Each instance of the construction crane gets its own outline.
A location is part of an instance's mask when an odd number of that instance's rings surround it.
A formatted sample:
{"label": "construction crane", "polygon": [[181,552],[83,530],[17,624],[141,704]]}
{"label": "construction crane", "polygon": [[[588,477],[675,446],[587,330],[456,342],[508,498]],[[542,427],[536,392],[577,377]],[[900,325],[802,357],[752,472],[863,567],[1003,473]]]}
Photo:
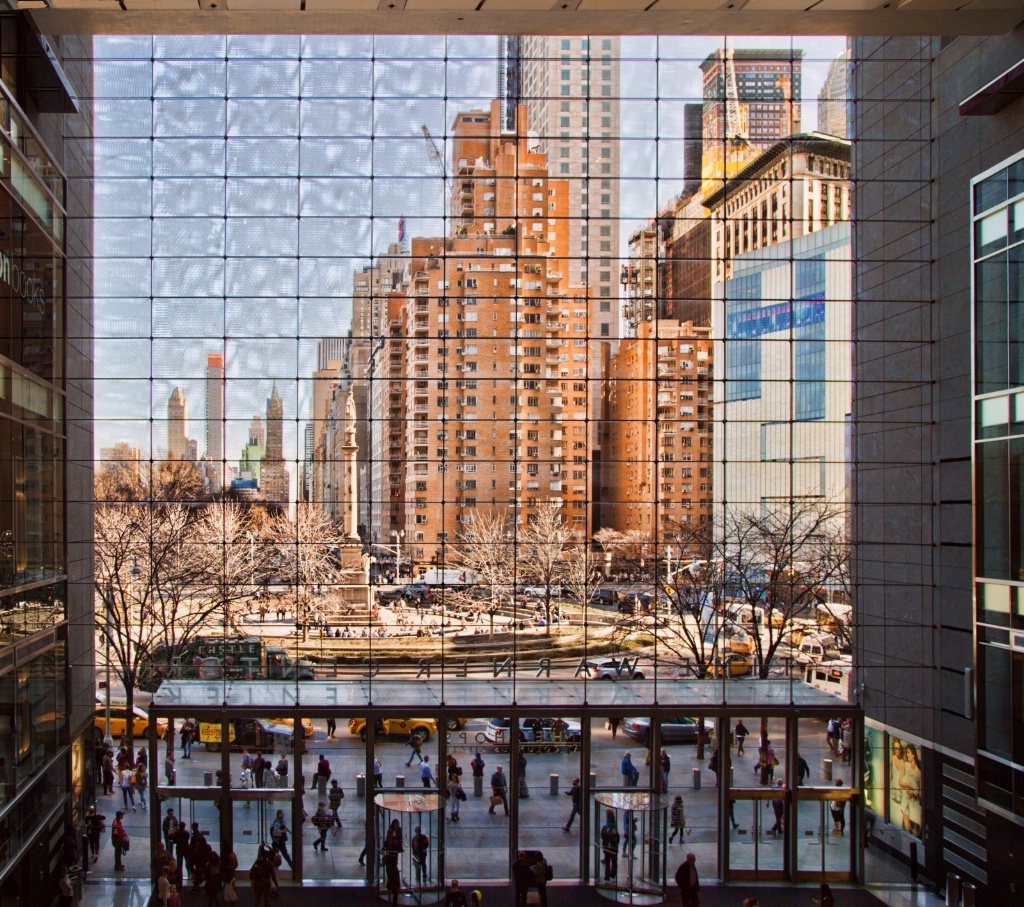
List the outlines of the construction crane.
{"label": "construction crane", "polygon": [[742,145],[750,144],[740,106],[733,50],[726,39],[723,57],[725,76],[726,111],[726,120],[725,139],[730,143],[734,141]]}
{"label": "construction crane", "polygon": [[427,147],[428,156],[431,161],[438,176],[445,180],[447,179],[446,169],[443,156],[425,123],[421,127]]}

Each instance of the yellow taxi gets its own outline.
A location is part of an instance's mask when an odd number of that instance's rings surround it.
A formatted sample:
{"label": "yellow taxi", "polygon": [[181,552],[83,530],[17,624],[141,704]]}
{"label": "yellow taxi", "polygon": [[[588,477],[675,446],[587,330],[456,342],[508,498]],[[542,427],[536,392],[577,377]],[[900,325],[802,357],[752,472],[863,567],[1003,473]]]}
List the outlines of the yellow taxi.
{"label": "yellow taxi", "polygon": [[[126,708],[122,705],[116,706],[112,705],[110,711],[110,734],[115,741],[128,730],[128,714]],[[137,740],[143,739],[147,736],[150,720],[148,713],[139,707],[133,707],[132,737]],[[106,706],[98,706],[95,712],[94,725],[94,733],[97,739],[103,739],[106,733]],[[157,730],[157,737],[161,739],[167,734],[167,719],[160,718],[156,720]]]}

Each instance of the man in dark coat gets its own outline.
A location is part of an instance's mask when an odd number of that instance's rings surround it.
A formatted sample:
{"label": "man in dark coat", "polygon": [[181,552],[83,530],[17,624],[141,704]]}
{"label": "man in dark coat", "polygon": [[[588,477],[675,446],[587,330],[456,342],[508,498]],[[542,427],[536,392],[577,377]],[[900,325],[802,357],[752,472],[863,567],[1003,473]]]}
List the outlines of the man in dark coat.
{"label": "man in dark coat", "polygon": [[682,901],[682,907],[699,907],[699,877],[695,866],[696,856],[692,852],[687,854],[686,860],[677,869],[675,878],[681,893]]}

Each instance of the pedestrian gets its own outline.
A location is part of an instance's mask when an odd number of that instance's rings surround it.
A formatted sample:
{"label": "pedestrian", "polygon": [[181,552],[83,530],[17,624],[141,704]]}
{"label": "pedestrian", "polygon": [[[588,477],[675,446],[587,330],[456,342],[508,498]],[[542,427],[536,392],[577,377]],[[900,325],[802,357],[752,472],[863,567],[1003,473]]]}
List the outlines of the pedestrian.
{"label": "pedestrian", "polygon": [[194,727],[190,719],[186,719],[180,732],[182,755],[184,759],[190,759],[193,741]]}
{"label": "pedestrian", "polygon": [[827,883],[821,883],[820,888],[820,899],[813,899],[815,904],[819,905],[819,907],[835,907],[835,902],[834,897]]}
{"label": "pedestrian", "polygon": [[[477,751],[473,759],[470,763],[471,771],[473,778],[480,778],[481,780],[479,789],[482,789],[482,779],[484,775],[484,769],[486,764],[482,756],[480,751]],[[476,782],[474,782],[474,788],[475,796],[478,788]]]}
{"label": "pedestrian", "polygon": [[852,759],[853,751],[853,725],[852,720],[846,719],[843,723],[841,729],[841,758],[845,763],[850,764]]}
{"label": "pedestrian", "polygon": [[233,874],[230,878],[225,878],[223,888],[223,900],[226,907],[233,907],[238,904],[239,898],[236,883],[236,879]]}
{"label": "pedestrian", "polygon": [[176,786],[176,770],[174,753],[171,751],[166,754],[164,762],[164,766],[165,778],[168,786]]}
{"label": "pedestrian", "polygon": [[422,759],[419,767],[420,777],[424,788],[430,788],[436,784],[436,780],[430,765],[429,754]]}
{"label": "pedestrian", "polygon": [[332,774],[329,761],[322,753],[318,760],[316,772],[317,788],[318,795],[322,797],[326,796],[327,788],[328,783]]}
{"label": "pedestrian", "polygon": [[624,786],[631,787],[637,786],[639,777],[639,771],[632,762],[631,753],[627,751],[621,761],[620,768],[623,779]]}
{"label": "pedestrian", "polygon": [[261,848],[255,861],[249,871],[249,879],[255,907],[269,907],[270,903],[271,883],[271,873],[269,861],[263,848]]}
{"label": "pedestrian", "polygon": [[617,828],[614,811],[610,809],[606,811],[605,823],[601,830],[600,837],[602,852],[604,877],[604,881],[611,881],[617,878],[618,845],[620,838]]}
{"label": "pedestrian", "polygon": [[460,821],[460,803],[465,798],[465,794],[462,789],[459,777],[456,773],[452,772],[449,776],[447,786],[450,809],[450,821],[456,823]]}
{"label": "pedestrian", "polygon": [[446,776],[449,776],[454,773],[461,778],[463,771],[459,765],[455,756],[450,753],[447,755],[446,768]]}
{"label": "pedestrian", "polygon": [[675,877],[681,893],[682,907],[699,907],[699,876],[695,866],[696,858],[693,852],[687,854],[686,860],[678,867]]}
{"label": "pedestrian", "polygon": [[547,895],[546,891],[547,875],[547,865],[543,858],[538,862],[528,860],[525,851],[519,850],[512,866],[512,871],[515,890],[516,907],[526,907],[530,887],[538,890],[541,907],[547,907]]}
{"label": "pedestrian", "polygon": [[420,826],[416,826],[410,845],[412,861],[415,872],[416,885],[422,888],[425,882],[429,883],[430,875],[427,860],[429,852],[430,840],[428,836],[423,833]]}
{"label": "pedestrian", "polygon": [[397,819],[393,819],[385,838],[383,852],[383,862],[385,870],[386,888],[390,895],[392,907],[397,907],[398,899],[401,889],[401,873],[399,864],[400,854],[405,851],[400,821]]}
{"label": "pedestrian", "polygon": [[634,858],[637,841],[637,832],[638,820],[630,809],[624,813],[623,820],[623,842],[622,856],[627,857]]}
{"label": "pedestrian", "polygon": [[616,739],[618,729],[621,723],[621,717],[612,717],[607,720],[611,731],[612,739]]}
{"label": "pedestrian", "polygon": [[419,734],[413,732],[407,742],[407,746],[411,747],[411,753],[406,766],[410,768],[413,758],[418,758],[422,764],[423,758],[421,753],[422,739]]}
{"label": "pedestrian", "polygon": [[326,721],[327,739],[334,739],[336,732],[336,719],[330,716]]}
{"label": "pedestrian", "polygon": [[173,846],[173,835],[177,828],[178,821],[175,815],[173,808],[168,808],[161,827],[165,848],[171,853]]}
{"label": "pedestrian", "polygon": [[[179,891],[177,884],[173,883],[169,885],[168,903],[167,907],[181,907],[181,903]],[[257,907],[259,907],[259,902],[257,901]]]}
{"label": "pedestrian", "polygon": [[490,803],[489,814],[495,814],[495,807],[499,802],[503,805],[506,817],[509,815],[509,808],[507,796],[507,780],[504,775],[502,766],[498,765],[492,775],[490,781],[492,792]]}
{"label": "pedestrian", "polygon": [[829,750],[833,755],[837,754],[838,744],[840,737],[840,727],[837,719],[832,718],[827,722],[826,735],[826,740]]}
{"label": "pedestrian", "polygon": [[[251,768],[243,767],[240,774],[240,780],[239,778],[240,787],[245,790],[250,790],[255,786],[255,782]],[[244,808],[251,808],[251,800],[245,800]]]}
{"label": "pedestrian", "polygon": [[243,770],[248,769],[251,771],[254,759],[246,747],[241,758],[241,766]]}
{"label": "pedestrian", "polygon": [[341,803],[345,796],[344,791],[339,785],[337,779],[332,779],[329,794],[329,803],[331,811],[332,825],[337,827],[334,828],[333,835],[336,836],[339,830],[343,830],[342,824],[339,814]]}
{"label": "pedestrian", "polygon": [[71,883],[68,873],[68,867],[62,863],[57,867],[57,883],[60,907],[71,907],[74,897],[74,889]]}
{"label": "pedestrian", "polygon": [[176,878],[180,884],[184,879],[184,870],[188,856],[190,837],[185,822],[179,820],[177,829],[172,837],[174,845],[174,854],[176,862]]}
{"label": "pedestrian", "polygon": [[263,753],[256,749],[256,757],[253,761],[253,779],[256,783],[256,787],[263,787],[264,778],[266,771],[269,767],[269,763],[263,758]]}
{"label": "pedestrian", "polygon": [[100,840],[101,834],[105,829],[105,816],[97,813],[95,805],[89,807],[85,823],[86,831],[93,864],[98,861],[100,849]]}
{"label": "pedestrian", "polygon": [[216,853],[210,852],[208,858],[203,877],[205,884],[205,890],[207,898],[207,907],[225,907],[223,895],[223,882],[220,862]]}
{"label": "pedestrian", "polygon": [[573,821],[576,816],[580,814],[581,808],[582,795],[579,776],[573,778],[571,789],[565,794],[571,797],[571,809],[569,818],[562,830],[567,833],[570,832]]}
{"label": "pedestrian", "polygon": [[749,731],[743,723],[742,719],[737,721],[734,733],[737,745],[737,750],[736,755],[740,756],[744,755],[744,745],[746,737],[749,736]]}
{"label": "pedestrian", "polygon": [[111,839],[114,849],[115,860],[114,865],[114,871],[124,871],[123,858],[123,854],[127,851],[129,843],[129,839],[123,825],[124,812],[120,810],[116,812],[114,820],[111,827]]}
{"label": "pedestrian", "polygon": [[282,755],[275,768],[276,777],[279,779],[280,787],[284,788],[288,788],[288,783],[289,765],[286,756]]}
{"label": "pedestrian", "polygon": [[291,831],[285,820],[284,811],[279,809],[277,812],[276,817],[271,827],[271,837],[273,850],[280,855],[283,860],[288,864],[289,868],[293,866],[291,857],[288,851],[287,842]]}
{"label": "pedestrian", "polygon": [[785,796],[784,783],[782,779],[778,779],[775,783],[776,791],[776,795],[771,802],[775,819],[774,824],[768,832],[781,834],[783,831],[783,822],[785,810]]}
{"label": "pedestrian", "polygon": [[527,763],[526,757],[522,749],[520,749],[518,760],[519,778],[519,796],[522,798],[529,798],[529,790],[526,779]]}
{"label": "pedestrian", "polygon": [[718,783],[720,762],[719,751],[717,748],[711,754],[708,763],[708,767],[710,771],[712,771],[716,779],[716,787]]}
{"label": "pedestrian", "polygon": [[810,769],[806,760],[803,756],[798,754],[797,769],[797,785],[800,786],[810,777]]}
{"label": "pedestrian", "polygon": [[459,880],[452,880],[451,885],[445,896],[443,907],[468,907],[464,893],[459,889]]}
{"label": "pedestrian", "polygon": [[[846,821],[845,817],[846,805],[846,799],[840,796],[834,796],[830,798],[830,809],[834,824],[833,835],[844,836]],[[841,789],[843,786],[843,779],[837,778],[835,782],[836,789]]]}
{"label": "pedestrian", "polygon": [[729,801],[729,817],[732,827],[734,830],[738,828],[738,823],[735,818],[735,801],[731,799]]}
{"label": "pedestrian", "polygon": [[375,758],[373,761],[373,779],[375,788],[383,788],[383,772],[382,765],[379,759]]}
{"label": "pedestrian", "polygon": [[681,795],[676,795],[673,801],[670,813],[670,825],[673,829],[668,841],[672,844],[678,832],[680,843],[682,845],[685,831],[685,806]]}
{"label": "pedestrian", "polygon": [[139,796],[141,809],[147,810],[148,806],[147,802],[148,774],[145,764],[140,761],[135,771],[135,789]]}
{"label": "pedestrian", "polygon": [[168,868],[166,865],[161,869],[157,884],[157,899],[160,907],[167,907],[170,890],[170,882],[168,872]]}
{"label": "pedestrian", "polygon": [[660,755],[660,765],[661,789],[663,793],[667,793],[669,788],[669,776],[671,768],[671,759],[666,749],[662,747]]}
{"label": "pedestrian", "polygon": [[320,800],[316,810],[312,818],[312,823],[319,835],[312,845],[315,852],[319,847],[322,852],[326,852],[327,848],[326,841],[326,836],[333,823],[333,821],[327,813],[325,801]]}
{"label": "pedestrian", "polygon": [[127,810],[130,800],[132,812],[136,812],[134,783],[135,785],[135,774],[133,770],[127,767],[121,770],[120,777],[120,784],[123,800],[124,809]]}
{"label": "pedestrian", "polygon": [[109,749],[105,751],[102,761],[103,791],[104,795],[112,795],[115,778],[114,764],[113,757]]}

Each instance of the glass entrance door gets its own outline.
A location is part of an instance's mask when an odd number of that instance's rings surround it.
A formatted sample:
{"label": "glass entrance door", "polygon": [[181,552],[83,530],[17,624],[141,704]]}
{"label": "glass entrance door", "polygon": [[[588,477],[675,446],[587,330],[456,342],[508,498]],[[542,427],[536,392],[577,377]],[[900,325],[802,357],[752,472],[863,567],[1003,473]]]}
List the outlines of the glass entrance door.
{"label": "glass entrance door", "polygon": [[796,881],[848,881],[853,879],[854,851],[857,834],[855,826],[857,792],[844,788],[799,788],[798,792],[797,813]]}
{"label": "glass entrance door", "polygon": [[727,881],[740,880],[779,880],[786,878],[786,837],[784,833],[784,816],[780,820],[778,808],[779,798],[769,790],[733,789],[730,813],[736,824],[729,832]]}

